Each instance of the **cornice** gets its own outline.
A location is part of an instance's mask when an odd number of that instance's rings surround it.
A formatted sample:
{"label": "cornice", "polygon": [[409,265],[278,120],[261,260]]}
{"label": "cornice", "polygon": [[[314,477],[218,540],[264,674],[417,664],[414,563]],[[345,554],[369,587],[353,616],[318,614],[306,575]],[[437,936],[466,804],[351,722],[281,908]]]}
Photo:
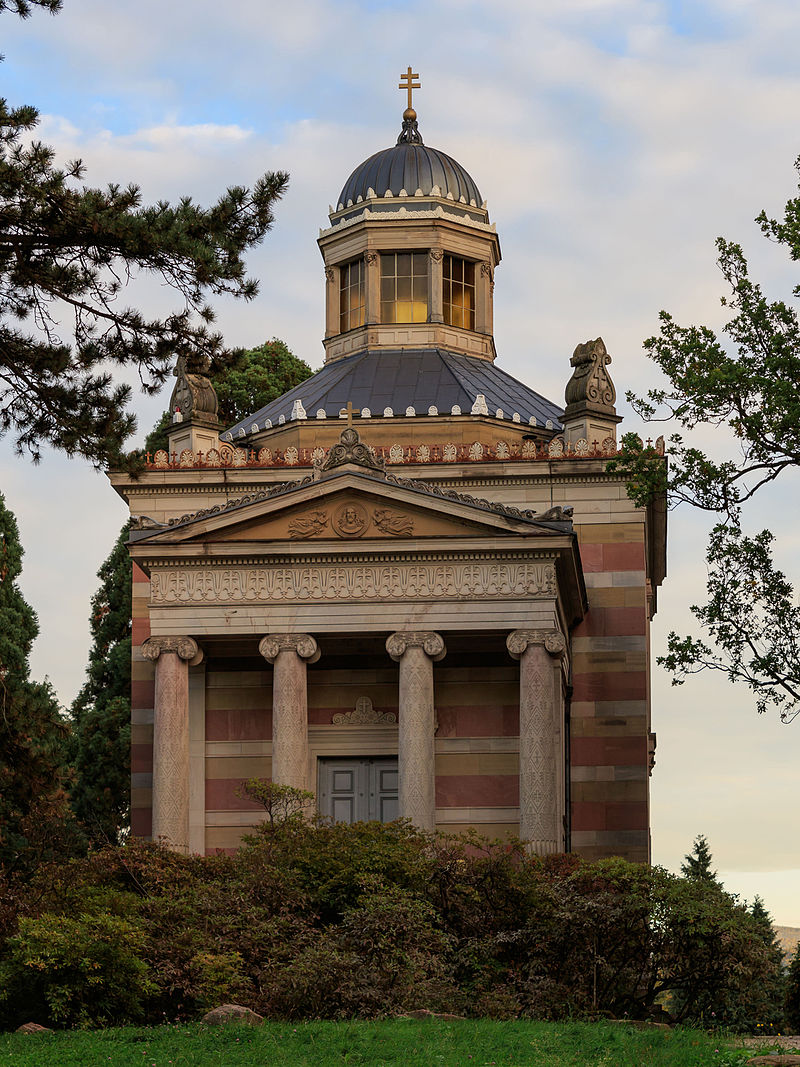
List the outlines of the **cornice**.
{"label": "cornice", "polygon": [[366,564],[413,564],[421,562],[470,562],[483,563],[506,562],[510,563],[527,562],[552,562],[572,546],[566,545],[562,547],[538,548],[527,551],[521,546],[505,551],[498,551],[488,547],[483,550],[452,550],[408,552],[380,550],[355,553],[311,552],[301,555],[290,554],[266,556],[262,553],[238,555],[234,557],[208,556],[188,557],[179,554],[171,555],[136,556],[137,562],[142,559],[150,569],[162,567],[174,567],[178,562],[182,568],[249,566],[271,567],[288,566],[299,568],[319,565]]}

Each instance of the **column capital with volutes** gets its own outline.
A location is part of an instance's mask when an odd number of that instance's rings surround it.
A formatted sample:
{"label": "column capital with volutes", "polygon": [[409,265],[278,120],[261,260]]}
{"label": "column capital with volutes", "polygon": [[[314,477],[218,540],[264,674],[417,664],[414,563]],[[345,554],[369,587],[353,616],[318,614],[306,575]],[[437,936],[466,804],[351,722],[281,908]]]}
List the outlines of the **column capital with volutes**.
{"label": "column capital with volutes", "polygon": [[193,667],[202,661],[203,653],[194,639],[187,636],[151,636],[144,641],[141,647],[141,651],[144,658],[156,662],[163,653],[175,653],[181,660],[188,661]]}
{"label": "column capital with volutes", "polygon": [[432,631],[399,631],[390,635],[386,642],[386,649],[391,658],[400,661],[409,648],[421,648],[431,660],[437,661],[442,659],[446,653],[445,643],[441,635]]}
{"label": "column capital with volutes", "polygon": [[546,630],[518,629],[510,633],[506,640],[507,648],[512,657],[519,659],[530,646],[542,646],[554,658],[560,660],[566,655],[566,640],[563,634],[558,630]]}
{"label": "column capital with volutes", "polygon": [[313,664],[319,660],[321,653],[315,638],[309,634],[287,633],[266,635],[259,643],[259,651],[263,658],[273,664],[281,652],[293,652],[301,659]]}

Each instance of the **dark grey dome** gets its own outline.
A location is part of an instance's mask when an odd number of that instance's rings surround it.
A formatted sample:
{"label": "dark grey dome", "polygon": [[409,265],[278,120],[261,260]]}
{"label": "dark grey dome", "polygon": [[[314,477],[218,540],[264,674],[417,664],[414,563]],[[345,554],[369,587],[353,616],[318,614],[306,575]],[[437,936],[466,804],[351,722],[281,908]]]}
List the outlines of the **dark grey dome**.
{"label": "dark grey dome", "polygon": [[479,208],[483,200],[475,182],[460,163],[444,153],[424,145],[419,136],[416,122],[404,121],[404,128],[396,145],[373,155],[359,165],[349,177],[336,203],[346,206],[349,200],[356,203],[359,196],[366,199],[369,190],[381,198],[389,191],[396,197],[403,190],[412,197],[418,189],[425,195],[430,195],[437,185],[441,196],[446,198],[450,193],[457,202],[463,196],[467,203],[473,202]]}

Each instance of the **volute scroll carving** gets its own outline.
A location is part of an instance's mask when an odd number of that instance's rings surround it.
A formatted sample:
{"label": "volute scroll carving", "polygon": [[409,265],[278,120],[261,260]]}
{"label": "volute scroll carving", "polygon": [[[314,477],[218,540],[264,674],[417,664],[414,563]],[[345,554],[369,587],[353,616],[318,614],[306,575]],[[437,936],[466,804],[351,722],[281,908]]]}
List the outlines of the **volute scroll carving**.
{"label": "volute scroll carving", "polygon": [[389,655],[398,662],[409,648],[422,648],[428,657],[435,661],[441,660],[446,655],[446,648],[443,638],[437,633],[430,631],[411,631],[407,632],[397,632],[389,636],[386,642],[386,648]]}
{"label": "volute scroll carving", "polygon": [[573,405],[587,403],[613,413],[616,396],[615,388],[606,367],[612,362],[602,338],[577,345],[570,360],[574,372],[566,387],[565,396],[568,408]]}
{"label": "volute scroll carving", "polygon": [[187,636],[151,636],[144,641],[141,647],[141,651],[144,658],[154,662],[158,660],[161,654],[167,652],[176,653],[181,660],[190,661],[201,662],[203,654],[195,640]]}
{"label": "volute scroll carving", "polygon": [[301,634],[285,633],[264,636],[259,644],[259,651],[263,658],[273,664],[280,653],[286,651],[295,652],[298,657],[311,663],[317,662],[321,655],[318,645],[314,637],[308,634]]}
{"label": "volute scroll carving", "polygon": [[508,652],[515,658],[520,658],[530,645],[542,645],[549,654],[555,659],[561,660],[566,653],[566,641],[563,634],[557,630],[531,630],[519,629],[509,634],[506,641]]}
{"label": "volute scroll carving", "polygon": [[208,360],[199,363],[190,361],[184,354],[178,356],[173,374],[177,380],[170,399],[170,411],[181,415],[182,421],[199,420],[215,426],[218,421],[218,399],[212,383],[208,375]]}

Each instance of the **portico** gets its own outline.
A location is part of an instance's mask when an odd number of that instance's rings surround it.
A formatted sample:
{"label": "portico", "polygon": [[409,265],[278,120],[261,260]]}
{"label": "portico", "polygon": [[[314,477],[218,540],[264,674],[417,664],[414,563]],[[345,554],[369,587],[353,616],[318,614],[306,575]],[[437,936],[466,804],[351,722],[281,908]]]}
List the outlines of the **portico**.
{"label": "portico", "polygon": [[[490,649],[489,660],[507,672],[519,655],[519,798],[513,830],[524,829],[539,851],[564,847],[565,815],[564,693],[570,669],[565,634],[583,616],[585,596],[574,534],[560,509],[541,516],[442,492],[386,474],[350,427],[342,432],[341,450],[311,477],[287,490],[267,493],[132,535],[131,554],[150,580],[151,637],[142,645],[142,655],[155,663],[154,791],[166,794],[173,817],[167,821],[154,804],[153,834],[187,849],[191,802],[188,788],[176,791],[168,782],[189,779],[189,670],[206,656],[205,670],[225,669],[225,661],[258,653],[272,677],[262,681],[263,728],[259,772],[277,782],[315,792],[324,756],[396,756],[398,763],[398,812],[428,831],[437,827],[437,671],[453,644],[461,663],[477,648]],[[309,675],[315,665],[330,674],[358,642],[366,642],[361,675],[349,655],[346,666],[374,714],[332,715],[327,724],[309,718]],[[545,673],[536,649],[547,657]],[[394,693],[386,699],[388,678]]]}

